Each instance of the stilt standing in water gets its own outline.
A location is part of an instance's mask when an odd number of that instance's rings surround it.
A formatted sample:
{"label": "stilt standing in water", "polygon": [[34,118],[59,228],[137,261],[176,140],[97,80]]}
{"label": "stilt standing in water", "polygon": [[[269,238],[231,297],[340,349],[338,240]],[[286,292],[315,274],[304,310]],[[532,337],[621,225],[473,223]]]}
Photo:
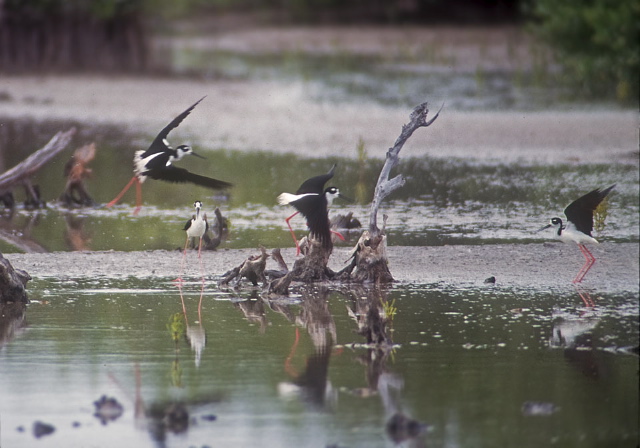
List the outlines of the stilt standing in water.
{"label": "stilt standing in water", "polygon": [[202,212],[202,201],[195,201],[193,205],[195,209],[195,214],[184,226],[183,230],[185,230],[187,235],[181,264],[179,281],[183,271],[186,258],[187,250],[190,240],[198,239],[198,257],[201,269],[201,274],[204,274],[202,262],[201,251],[203,237],[208,229],[208,224],[206,214]]}
{"label": "stilt standing in water", "polygon": [[574,279],[573,283],[580,283],[593,265],[596,260],[592,253],[588,250],[585,244],[598,244],[598,241],[592,237],[591,233],[593,229],[593,214],[595,210],[615,186],[615,184],[603,190],[596,189],[579,198],[567,206],[564,211],[567,220],[566,225],[561,218],[555,217],[551,219],[549,224],[538,230],[541,231],[551,227],[555,229],[554,235],[556,239],[566,242],[575,242],[584,256],[586,261]]}
{"label": "stilt standing in water", "polygon": [[[278,196],[278,201],[280,205],[284,205],[291,204],[297,211],[293,214],[285,219],[296,245],[296,254],[299,255],[300,251],[299,243],[295,236],[289,221],[300,212],[305,217],[312,236],[321,242],[323,246],[328,248],[332,247],[331,236],[330,223],[328,215],[328,208],[336,197],[340,197],[346,199],[339,191],[337,187],[332,187],[324,188],[325,183],[334,176],[335,164],[327,174],[316,176],[306,180],[301,185],[295,194],[287,193],[283,193]],[[339,237],[344,240],[343,236],[336,232]]]}

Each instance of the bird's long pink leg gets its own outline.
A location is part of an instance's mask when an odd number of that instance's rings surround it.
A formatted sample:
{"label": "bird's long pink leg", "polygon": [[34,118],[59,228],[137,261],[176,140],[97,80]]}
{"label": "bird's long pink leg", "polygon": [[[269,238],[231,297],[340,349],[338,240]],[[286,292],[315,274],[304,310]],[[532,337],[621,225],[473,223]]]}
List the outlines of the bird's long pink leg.
{"label": "bird's long pink leg", "polygon": [[576,287],[577,291],[583,302],[585,306],[590,308],[595,307],[595,303],[593,299],[591,297],[588,291],[581,290],[577,285]]}
{"label": "bird's long pink leg", "polygon": [[284,363],[284,368],[285,372],[289,374],[290,376],[295,378],[297,376],[297,372],[295,368],[291,364],[292,359],[297,349],[300,337],[299,333],[299,329],[297,326],[295,329],[295,339],[290,352]]}
{"label": "bird's long pink leg", "polygon": [[288,226],[296,246],[296,255],[297,257],[300,253],[300,249],[298,241],[292,228],[289,222],[292,218],[298,214],[299,213],[298,211],[293,214],[287,218],[285,220]]}
{"label": "bird's long pink leg", "polygon": [[179,295],[180,295],[183,312],[184,318],[185,318],[185,322],[188,326],[188,321],[185,303],[184,300],[181,283],[178,283]]}
{"label": "bird's long pink leg", "polygon": [[135,182],[138,180],[137,176],[133,176],[126,186],[124,188],[113,200],[106,204],[106,207],[111,207],[117,203],[133,184]]}
{"label": "bird's long pink leg", "polygon": [[201,312],[203,297],[205,285],[204,276],[202,278],[201,294],[200,295],[198,309],[198,319],[200,323],[200,325],[202,325],[202,321]]}
{"label": "bird's long pink leg", "polygon": [[204,271],[203,264],[201,256],[202,238],[201,236],[199,240],[198,255],[200,265],[201,275],[204,282]]}
{"label": "bird's long pink leg", "polygon": [[585,258],[585,263],[580,270],[574,279],[572,283],[580,283],[586,275],[590,268],[594,265],[596,260],[592,253],[582,244],[579,244],[578,246]]}
{"label": "bird's long pink leg", "polygon": [[343,241],[345,241],[345,240],[344,236],[340,233],[336,231],[332,230],[331,229],[331,233],[335,234],[335,235]]}
{"label": "bird's long pink leg", "polygon": [[183,249],[183,254],[180,266],[179,276],[173,281],[180,284],[183,280],[182,279],[182,274],[184,270],[184,266],[186,258],[187,251],[187,247],[189,242],[189,237],[187,237],[185,244],[184,251]]}
{"label": "bird's long pink leg", "polygon": [[135,177],[136,181],[136,207],[133,213],[135,217],[139,212],[142,206],[142,200],[141,183],[137,177]]}

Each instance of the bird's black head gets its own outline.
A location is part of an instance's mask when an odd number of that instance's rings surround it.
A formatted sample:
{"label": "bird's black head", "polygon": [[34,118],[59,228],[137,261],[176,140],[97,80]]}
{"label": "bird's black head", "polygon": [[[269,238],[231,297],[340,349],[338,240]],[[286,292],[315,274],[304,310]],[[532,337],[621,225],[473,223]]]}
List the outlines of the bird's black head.
{"label": "bird's black head", "polygon": [[538,232],[547,229],[551,227],[557,227],[558,229],[558,234],[560,234],[560,232],[563,228],[563,220],[557,217],[555,217],[550,220],[550,223],[538,229]]}
{"label": "bird's black head", "polygon": [[341,194],[338,188],[333,186],[325,189],[324,193],[327,200],[328,205],[331,205],[334,199],[339,198],[349,201],[351,201],[350,199]]}
{"label": "bird's black head", "polygon": [[175,160],[179,160],[181,159],[186,155],[193,155],[200,158],[205,159],[204,157],[199,155],[194,152],[192,148],[188,145],[180,145],[174,150],[176,151],[176,155]]}

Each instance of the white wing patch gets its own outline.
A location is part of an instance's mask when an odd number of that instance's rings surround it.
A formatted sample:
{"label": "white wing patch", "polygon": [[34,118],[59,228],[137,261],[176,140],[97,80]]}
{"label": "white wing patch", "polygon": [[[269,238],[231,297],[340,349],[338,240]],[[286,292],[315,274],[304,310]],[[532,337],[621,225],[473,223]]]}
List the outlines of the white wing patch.
{"label": "white wing patch", "polygon": [[318,196],[318,194],[316,193],[310,193],[298,195],[293,194],[289,193],[281,193],[277,198],[279,204],[282,205],[286,205],[296,201],[306,196]]}
{"label": "white wing patch", "polygon": [[161,152],[153,154],[145,158],[140,157],[145,151],[140,150],[135,152],[134,161],[134,174],[136,174],[142,183],[147,178],[142,173],[147,171],[146,165],[152,160],[156,157],[162,154]]}

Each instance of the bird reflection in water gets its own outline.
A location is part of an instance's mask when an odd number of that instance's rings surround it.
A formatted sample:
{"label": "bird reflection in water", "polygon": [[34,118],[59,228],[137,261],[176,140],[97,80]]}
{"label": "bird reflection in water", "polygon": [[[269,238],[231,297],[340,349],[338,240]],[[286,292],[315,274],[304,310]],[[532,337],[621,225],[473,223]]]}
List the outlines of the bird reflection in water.
{"label": "bird reflection in water", "polygon": [[578,288],[578,292],[586,306],[576,311],[571,311],[557,308],[552,311],[553,328],[549,343],[549,347],[562,349],[566,361],[572,366],[586,376],[597,380],[610,369],[606,354],[594,346],[595,337],[593,333],[600,323],[600,317],[598,311],[593,308],[593,301],[588,291],[582,288]]}
{"label": "bird reflection in water", "polygon": [[[279,383],[278,388],[279,394],[283,397],[297,396],[303,401],[314,408],[323,409],[336,403],[336,394],[328,378],[329,364],[335,342],[337,338],[335,322],[328,306],[329,289],[323,287],[319,290],[304,289],[302,295],[302,304],[299,314],[292,314],[289,306],[284,306],[275,302],[269,302],[273,309],[281,313],[296,324],[294,341],[289,354],[284,363],[284,370],[292,380]],[[314,347],[314,352],[306,357],[304,368],[297,367],[296,356],[300,338],[300,328],[306,328]]]}
{"label": "bird reflection in water", "polygon": [[196,367],[199,367],[201,362],[202,352],[206,344],[206,333],[202,323],[202,304],[205,286],[204,277],[201,280],[200,296],[198,306],[198,320],[190,325],[182,289],[182,283],[177,283],[178,290],[179,290],[183,314],[184,320],[186,327],[186,337],[190,344],[191,348],[195,353],[195,363]]}
{"label": "bird reflection in water", "polygon": [[[148,432],[157,447],[167,447],[167,435],[172,434],[183,434],[187,432],[191,423],[198,420],[192,415],[202,408],[208,408],[211,404],[221,402],[221,396],[212,395],[208,396],[199,395],[197,399],[164,401],[163,400],[155,401],[146,404],[142,396],[142,375],[139,364],[134,364],[135,387],[135,394],[133,394],[110,372],[109,377],[132,402],[133,400],[135,426],[139,430]],[[217,420],[215,415],[204,413],[199,416],[200,421],[212,422]]]}

